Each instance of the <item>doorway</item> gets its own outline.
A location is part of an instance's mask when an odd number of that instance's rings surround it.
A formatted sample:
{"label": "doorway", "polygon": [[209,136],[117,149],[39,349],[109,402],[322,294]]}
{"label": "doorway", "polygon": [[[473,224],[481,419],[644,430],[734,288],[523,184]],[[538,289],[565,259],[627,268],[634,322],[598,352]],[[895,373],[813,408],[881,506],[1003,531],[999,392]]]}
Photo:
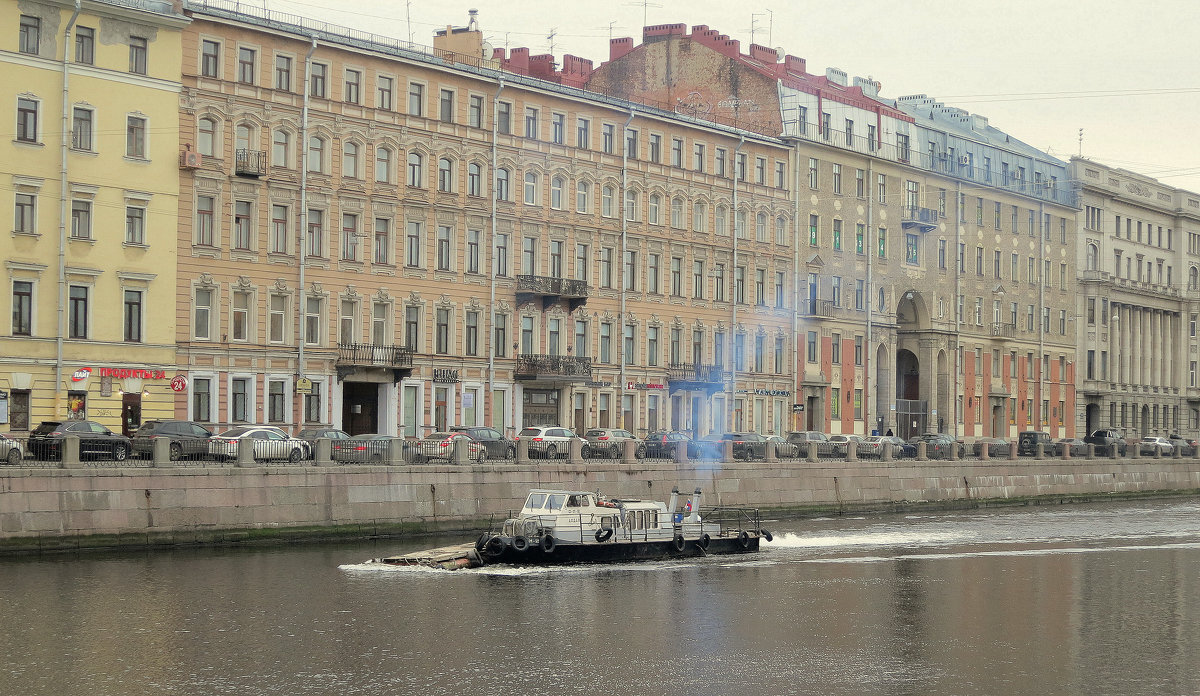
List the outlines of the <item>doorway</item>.
{"label": "doorway", "polygon": [[127,437],[130,437],[141,427],[142,417],[141,413],[142,409],[142,392],[127,392],[122,394],[122,411],[121,420],[122,434]]}
{"label": "doorway", "polygon": [[342,425],[345,431],[351,435],[366,434],[378,432],[378,409],[379,385],[375,383],[355,382],[343,382],[343,406]]}

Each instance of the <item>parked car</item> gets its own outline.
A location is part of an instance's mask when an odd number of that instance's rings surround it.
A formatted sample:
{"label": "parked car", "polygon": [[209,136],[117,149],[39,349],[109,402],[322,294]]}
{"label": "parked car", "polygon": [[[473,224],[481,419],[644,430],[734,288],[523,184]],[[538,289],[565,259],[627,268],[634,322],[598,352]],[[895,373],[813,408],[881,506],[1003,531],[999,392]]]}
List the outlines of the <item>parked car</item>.
{"label": "parked car", "polygon": [[799,445],[789,442],[779,435],[767,436],[767,442],[774,443],[775,449],[775,456],[781,458],[796,458],[800,456],[800,449]]}
{"label": "parked car", "polygon": [[448,428],[448,432],[462,432],[483,446],[487,458],[513,460],[516,455],[516,443],[494,428],[483,426],[455,426]]}
{"label": "parked car", "polygon": [[973,453],[975,457],[982,457],[984,447],[988,447],[988,456],[992,458],[1006,458],[1010,456],[1011,447],[1011,443],[1007,440],[1000,438],[983,438],[973,443]]}
{"label": "parked car", "polygon": [[624,443],[630,441],[636,442],[635,455],[638,459],[646,458],[646,446],[628,431],[622,429],[604,428],[595,428],[585,431],[584,436],[590,445],[591,457],[604,457],[615,459],[623,457]]}
{"label": "parked car", "polygon": [[959,458],[964,458],[966,450],[965,445],[954,440],[950,435],[942,433],[927,433],[910,438],[909,443],[915,446],[922,442],[926,442],[926,456],[932,459],[948,459],[952,451],[956,451]]}
{"label": "parked car", "polygon": [[407,463],[421,462],[425,459],[412,444],[399,437],[377,434],[360,434],[343,438],[331,438],[331,459],[336,462],[357,463],[382,463],[387,461],[389,444],[393,441],[402,441],[402,459]]}
{"label": "parked car", "polygon": [[1053,440],[1048,432],[1040,431],[1024,431],[1019,433],[1018,438],[1018,446],[1017,450],[1018,456],[1034,456],[1036,453],[1037,445],[1042,443],[1044,455],[1053,455]]}
{"label": "parked car", "polygon": [[285,460],[296,462],[309,457],[309,444],[303,440],[293,437],[277,427],[271,426],[243,426],[228,430],[212,437],[209,444],[209,454],[221,459],[235,459],[238,454],[238,442],[243,439],[253,440],[253,456],[255,460]]}
{"label": "parked car", "polygon": [[202,457],[208,454],[212,432],[199,423],[183,420],[147,420],[133,433],[132,440],[133,455],[141,457],[153,457],[154,440],[166,439],[170,442],[168,450],[170,460],[174,461],[184,458]]}
{"label": "parked car", "polygon": [[1172,434],[1167,437],[1175,447],[1179,448],[1181,456],[1186,457],[1191,457],[1195,456],[1197,449],[1197,441],[1185,439],[1177,434]]}
{"label": "parked car", "polygon": [[708,460],[719,460],[723,458],[724,454],[724,445],[718,434],[711,434],[706,437],[694,440],[689,448],[689,458]]}
{"label": "parked car", "polygon": [[1083,439],[1086,443],[1095,445],[1096,454],[1102,456],[1113,456],[1114,452],[1118,456],[1126,456],[1128,444],[1116,429],[1097,429]]}
{"label": "parked car", "polygon": [[22,461],[24,457],[24,446],[21,440],[11,437],[10,435],[0,434],[0,459],[10,465],[19,465]]}
{"label": "parked car", "polygon": [[1087,443],[1078,438],[1061,438],[1054,442],[1054,452],[1055,456],[1061,457],[1065,449],[1068,450],[1071,457],[1085,457],[1087,454]]}
{"label": "parked car", "polygon": [[850,447],[855,447],[856,451],[859,443],[863,442],[864,438],[856,434],[840,434],[829,436],[830,450],[833,456],[843,457],[847,456]]}
{"label": "parked car", "polygon": [[1147,436],[1142,438],[1139,444],[1139,454],[1143,456],[1154,456],[1156,449],[1161,449],[1162,456],[1172,456],[1174,446],[1168,438],[1159,436]]}
{"label": "parked car", "polygon": [[467,460],[476,462],[482,461],[486,455],[483,445],[462,432],[433,432],[415,443],[419,451],[425,459],[441,459],[453,463],[455,452],[456,442],[462,441],[467,448]]}
{"label": "parked car", "polygon": [[723,448],[724,442],[728,441],[732,442],[732,455],[735,460],[742,459],[746,460],[759,459],[765,459],[766,453],[766,438],[760,434],[747,432],[739,433],[723,433],[717,439],[719,446]]}
{"label": "parked car", "polygon": [[301,429],[296,437],[306,442],[308,446],[308,455],[310,458],[315,455],[316,441],[323,438],[333,440],[344,440],[352,437],[347,433],[339,429],[318,427]]}
{"label": "parked car", "polygon": [[798,445],[800,449],[800,456],[807,456],[809,447],[815,443],[818,455],[824,455],[828,456],[832,454],[832,449],[829,443],[829,436],[823,432],[817,431],[795,431],[789,433],[786,438],[787,441]]}
{"label": "parked car", "polygon": [[892,444],[893,458],[911,458],[916,456],[916,447],[906,442],[900,436],[874,435],[865,438],[857,447],[859,457],[874,458],[883,458],[883,445]]}
{"label": "parked car", "polygon": [[80,440],[80,458],[95,458],[108,457],[117,461],[125,461],[133,449],[130,439],[96,422],[87,420],[76,421],[43,421],[29,434],[29,452],[35,459],[52,460],[62,459],[62,442],[69,435],[79,436]]}
{"label": "parked car", "polygon": [[576,435],[572,430],[558,426],[531,426],[521,430],[516,439],[518,444],[522,438],[529,438],[529,457],[534,458],[556,458],[569,456],[570,441],[576,440],[581,442],[582,450],[582,455],[585,459],[590,456],[590,446],[587,440]]}
{"label": "parked car", "polygon": [[646,449],[646,456],[650,458],[673,458],[677,447],[679,443],[686,443],[688,458],[698,458],[699,445],[693,442],[686,433],[675,431],[657,431],[648,435],[643,442]]}

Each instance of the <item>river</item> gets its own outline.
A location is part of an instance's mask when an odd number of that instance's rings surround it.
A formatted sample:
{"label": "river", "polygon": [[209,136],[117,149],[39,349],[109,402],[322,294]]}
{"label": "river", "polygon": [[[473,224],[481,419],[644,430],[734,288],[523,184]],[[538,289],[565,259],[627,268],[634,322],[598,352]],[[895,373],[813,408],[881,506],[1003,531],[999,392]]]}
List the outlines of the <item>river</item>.
{"label": "river", "polygon": [[534,569],[496,567],[457,572],[366,566],[364,559],[460,539],[427,539],[274,547],[67,555],[0,560],[0,693],[64,696],[107,694],[812,694],[817,695],[1200,694],[1200,500],[1166,500],[782,521],[770,525],[776,540],[756,555],[655,563]]}

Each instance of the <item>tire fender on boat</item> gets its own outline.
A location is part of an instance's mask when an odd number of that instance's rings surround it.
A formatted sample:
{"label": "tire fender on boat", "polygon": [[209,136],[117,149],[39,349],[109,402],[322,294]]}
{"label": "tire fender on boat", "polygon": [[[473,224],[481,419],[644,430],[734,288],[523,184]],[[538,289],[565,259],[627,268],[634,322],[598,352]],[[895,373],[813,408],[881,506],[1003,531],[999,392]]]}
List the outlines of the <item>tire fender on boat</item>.
{"label": "tire fender on boat", "polygon": [[551,553],[555,550],[556,542],[552,535],[546,534],[541,538],[541,550],[545,553]]}
{"label": "tire fender on boat", "polygon": [[487,532],[483,532],[477,540],[475,544],[475,548],[477,552],[482,553],[484,550],[488,541],[489,541],[489,536]]}
{"label": "tire fender on boat", "polygon": [[739,533],[738,539],[740,544],[743,549],[748,549],[750,544],[750,538],[749,533],[744,530]]}
{"label": "tire fender on boat", "polygon": [[707,549],[711,541],[711,538],[709,534],[705,533],[700,538],[698,541],[698,545],[703,549]]}
{"label": "tire fender on boat", "polygon": [[518,552],[523,552],[528,549],[529,543],[526,537],[521,535],[517,535],[512,540],[511,544],[514,550]]}
{"label": "tire fender on boat", "polygon": [[598,529],[595,533],[595,537],[596,541],[602,543],[610,539],[613,535],[613,528],[606,528],[604,529]]}
{"label": "tire fender on boat", "polygon": [[773,536],[768,530],[764,529],[759,529],[759,535],[768,542],[773,542]]}
{"label": "tire fender on boat", "polygon": [[685,542],[684,537],[680,534],[676,534],[673,539],[673,548],[678,552],[682,552],[685,546]]}
{"label": "tire fender on boat", "polygon": [[503,538],[499,536],[494,536],[486,542],[484,553],[490,557],[497,557],[503,554],[507,545]]}

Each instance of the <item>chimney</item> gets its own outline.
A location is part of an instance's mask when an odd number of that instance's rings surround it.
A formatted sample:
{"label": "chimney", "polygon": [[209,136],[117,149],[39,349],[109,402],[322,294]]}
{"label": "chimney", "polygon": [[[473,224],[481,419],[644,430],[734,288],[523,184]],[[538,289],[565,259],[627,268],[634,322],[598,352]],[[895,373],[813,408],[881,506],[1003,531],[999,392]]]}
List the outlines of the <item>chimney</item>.
{"label": "chimney", "polygon": [[831,82],[843,86],[848,86],[848,74],[844,71],[838,68],[830,67],[826,71],[826,78]]}
{"label": "chimney", "polygon": [[630,37],[616,38],[610,40],[610,54],[609,61],[614,61],[631,52],[634,48],[633,39]]}

